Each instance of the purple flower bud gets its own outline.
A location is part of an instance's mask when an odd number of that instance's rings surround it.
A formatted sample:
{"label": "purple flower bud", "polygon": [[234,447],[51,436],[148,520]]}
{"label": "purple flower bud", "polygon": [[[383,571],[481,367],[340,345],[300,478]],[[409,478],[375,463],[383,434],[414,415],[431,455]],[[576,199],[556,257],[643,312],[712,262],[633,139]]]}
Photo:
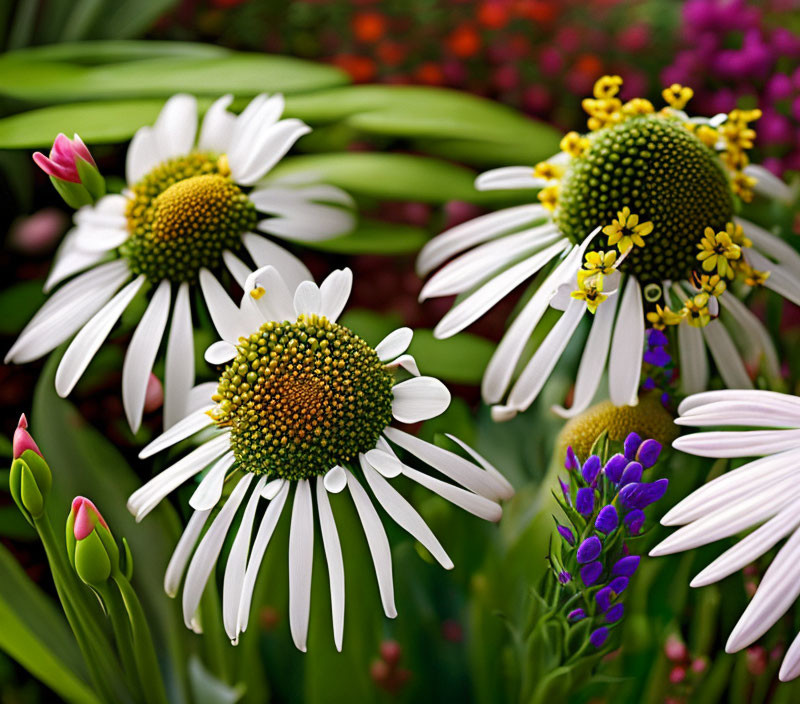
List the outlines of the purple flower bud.
{"label": "purple flower bud", "polygon": [[571,470],[580,471],[580,463],[577,458],[572,447],[570,446],[566,450],[565,467],[567,470]]}
{"label": "purple flower bud", "polygon": [[607,461],[604,471],[609,480],[614,483],[618,483],[624,470],[628,463],[627,458],[621,454],[616,454]]}
{"label": "purple flower bud", "polygon": [[578,608],[573,610],[567,615],[567,619],[571,622],[576,622],[581,620],[587,616],[583,608]]}
{"label": "purple flower bud", "polygon": [[663,346],[667,345],[669,341],[663,331],[654,328],[647,330],[647,339],[648,345],[652,347],[659,346]]}
{"label": "purple flower bud", "polygon": [[651,377],[647,377],[644,381],[642,385],[642,389],[648,391],[653,389],[657,386],[655,380]]}
{"label": "purple flower bud", "polygon": [[632,509],[642,509],[663,497],[666,491],[668,484],[668,479],[660,479],[655,482],[649,483],[632,483],[625,486],[621,489],[619,495],[620,501],[625,508]]}
{"label": "purple flower bud", "polygon": [[653,347],[653,348],[646,350],[643,355],[643,361],[651,365],[659,367],[666,367],[672,360],[672,359],[668,352],[662,347]]}
{"label": "purple flower bud", "polygon": [[594,511],[595,494],[595,490],[591,488],[586,487],[578,489],[576,497],[576,510],[581,514],[585,516],[590,514]]}
{"label": "purple flower bud", "polygon": [[616,562],[612,568],[612,575],[617,576],[625,576],[629,577],[634,574],[640,563],[640,556],[628,556],[622,558]]}
{"label": "purple flower bud", "polygon": [[661,452],[662,446],[659,442],[653,439],[646,439],[640,446],[637,452],[636,458],[644,468],[651,468],[656,462]]}
{"label": "purple flower bud", "polygon": [[589,638],[590,642],[594,647],[599,649],[605,642],[608,636],[608,629],[605,627],[600,627],[591,633]]}
{"label": "purple flower bud", "polygon": [[646,516],[642,510],[637,509],[632,511],[625,516],[624,522],[628,530],[631,535],[638,535],[644,524]]}
{"label": "purple flower bud", "polygon": [[607,505],[600,510],[595,521],[595,528],[606,535],[614,531],[619,525],[619,518],[616,509],[613,505]]}
{"label": "purple flower bud", "polygon": [[593,585],[601,575],[603,568],[602,563],[595,561],[585,565],[581,569],[580,574],[582,580],[586,587]]}
{"label": "purple flower bud", "polygon": [[615,578],[610,582],[608,586],[615,596],[625,591],[629,583],[628,578],[624,576],[620,576]]}
{"label": "purple flower bud", "polygon": [[560,584],[564,585],[569,583],[572,579],[571,574],[567,571],[561,571],[558,575],[558,580]]}
{"label": "purple flower bud", "polygon": [[569,483],[564,481],[559,478],[560,487],[566,503],[571,505],[569,489]]}
{"label": "purple flower bud", "polygon": [[618,621],[623,617],[624,613],[624,605],[621,603],[617,603],[610,607],[605,613],[605,618],[608,623],[614,623]]}
{"label": "purple flower bud", "polygon": [[557,527],[557,531],[561,536],[569,545],[573,546],[575,543],[575,537],[572,531],[568,527],[558,524]]}
{"label": "purple flower bud", "polygon": [[592,484],[595,480],[600,470],[601,466],[600,458],[596,455],[591,455],[584,463],[582,470],[582,475],[584,479],[588,484]]}
{"label": "purple flower bud", "polygon": [[576,557],[579,564],[584,564],[594,561],[600,554],[602,550],[602,546],[601,542],[597,536],[590,536],[583,541],[578,548]]}
{"label": "purple flower bud", "polygon": [[620,480],[620,486],[624,486],[633,483],[637,483],[641,481],[643,470],[642,465],[638,462],[635,461],[628,464],[624,471]]}
{"label": "purple flower bud", "polygon": [[634,460],[637,451],[642,442],[640,437],[637,433],[633,432],[624,439],[624,455],[629,460]]}
{"label": "purple flower bud", "polygon": [[599,609],[601,612],[605,612],[609,608],[612,599],[614,595],[610,587],[608,586],[602,588],[594,595]]}

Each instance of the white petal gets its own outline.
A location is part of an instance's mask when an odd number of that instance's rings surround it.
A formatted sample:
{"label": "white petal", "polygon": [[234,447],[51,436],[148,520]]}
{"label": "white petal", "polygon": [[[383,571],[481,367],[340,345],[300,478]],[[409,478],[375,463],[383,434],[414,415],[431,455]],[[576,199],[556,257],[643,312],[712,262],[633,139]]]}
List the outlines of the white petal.
{"label": "white petal", "polygon": [[541,218],[549,218],[549,210],[538,204],[526,204],[483,215],[456,226],[436,236],[422,248],[417,261],[417,273],[421,276],[425,276],[452,256],[473,246]]}
{"label": "white petal", "polygon": [[305,242],[319,241],[342,235],[351,231],[355,224],[355,218],[352,212],[338,207],[305,202],[289,203],[279,211],[275,208],[270,210],[278,214],[274,217],[262,219],[257,224],[259,230],[284,238]]}
{"label": "white petal", "polygon": [[334,640],[337,650],[341,652],[343,636],[345,601],[345,585],[343,561],[341,547],[335,522],[326,490],[321,479],[317,477],[316,484],[316,490],[318,511],[325,555],[328,568],[331,599],[331,605]]}
{"label": "white petal", "polygon": [[754,249],[746,250],[745,257],[752,266],[759,270],[770,272],[770,276],[765,280],[764,287],[774,291],[795,304],[800,306],[800,282],[797,274],[792,272],[789,268],[773,263]]}
{"label": "white petal", "polygon": [[451,398],[450,394],[446,386],[440,380],[430,377],[414,377],[395,385],[392,389],[393,398],[392,405],[392,413],[394,418],[403,423],[415,423],[438,416],[448,408]]}
{"label": "white petal", "polygon": [[133,137],[129,146],[126,158],[126,179],[128,184],[135,184],[140,180],[161,161],[158,151],[158,143],[152,127],[146,126],[137,130]]}
{"label": "white petal", "polygon": [[190,628],[200,603],[202,595],[220,552],[230,526],[250,484],[254,477],[252,473],[246,472],[239,481],[213,521],[208,530],[203,537],[191,561],[186,577],[182,600],[183,613],[186,626]]}
{"label": "white petal", "polygon": [[84,251],[90,253],[104,253],[112,250],[116,248],[128,239],[129,234],[127,230],[122,227],[116,228],[102,228],[91,226],[82,226],[77,229],[76,243],[79,248]]}
{"label": "white petal", "polygon": [[304,653],[306,650],[310,606],[314,532],[313,509],[309,480],[304,479],[297,482],[291,520],[289,543],[289,616],[291,634],[296,647]]}
{"label": "white petal", "polygon": [[752,388],[752,383],[742,360],[730,336],[719,320],[713,320],[706,326],[702,330],[705,341],[708,345],[718,370],[725,384],[730,388],[737,388],[748,389]]}
{"label": "white petal", "polygon": [[187,401],[194,382],[194,349],[193,328],[189,296],[189,285],[185,282],[180,284],[174,304],[167,345],[165,364],[165,385],[163,419],[165,429],[175,424],[184,416],[187,409]]}
{"label": "white petal", "polygon": [[240,259],[228,250],[223,251],[223,260],[226,266],[240,287],[244,289],[246,280],[251,273],[251,269]]}
{"label": "white petal", "polygon": [[163,335],[170,309],[170,300],[171,290],[169,281],[164,280],[159,285],[133,335],[124,359],[122,374],[122,400],[128,422],[132,431],[136,434],[141,424],[148,382]]}
{"label": "white petal", "polygon": [[269,265],[274,266],[290,290],[295,290],[302,281],[309,280],[313,278],[305,265],[296,257],[285,249],[262,236],[254,233],[245,233],[243,237],[244,244],[256,264],[259,268]]}
{"label": "white petal", "polygon": [[256,328],[248,324],[248,320],[240,308],[233,302],[215,276],[206,269],[201,269],[199,279],[205,302],[215,327],[222,339],[235,343],[242,337],[248,337]]}
{"label": "white petal", "polygon": [[611,296],[600,305],[591,319],[591,329],[583,351],[576,379],[572,404],[569,409],[559,406],[553,407],[554,412],[565,418],[574,417],[588,408],[592,401],[600,384],[609,354],[612,329],[619,297]]}
{"label": "white petal", "polygon": [[216,100],[205,113],[198,141],[198,149],[202,151],[208,151],[222,154],[227,152],[233,132],[236,120],[236,116],[226,110],[233,101],[233,97],[230,93]]}
{"label": "white petal", "polygon": [[736,322],[740,325],[744,332],[744,338],[751,348],[751,361],[757,365],[763,360],[766,372],[771,378],[776,379],[780,378],[780,363],[775,348],[769,335],[762,322],[735,296],[727,292],[719,298],[721,305],[729,311]]}
{"label": "white petal", "polygon": [[797,678],[800,673],[800,634],[794,638],[783,659],[779,673],[779,680],[783,682],[787,682]]}
{"label": "white petal", "polygon": [[673,445],[677,449],[688,453],[706,457],[725,458],[756,456],[775,453],[784,450],[800,447],[800,429],[787,430],[729,431],[716,431],[697,433],[678,438]]}
{"label": "white petal", "polygon": [[757,179],[753,190],[757,193],[766,197],[770,197],[788,204],[792,202],[794,194],[791,188],[782,180],[767,169],[757,164],[749,164],[744,168],[744,172],[747,176]]}
{"label": "white petal", "polygon": [[197,130],[197,102],[193,96],[185,94],[178,94],[171,97],[167,102],[158,117],[153,127],[153,133],[158,146],[158,156],[160,161],[165,161],[170,158],[190,153],[193,147]]}
{"label": "white petal", "polygon": [[321,306],[320,314],[332,322],[336,321],[343,310],[350,296],[353,278],[352,271],[348,268],[332,272],[323,282],[320,287]]}
{"label": "white petal", "polygon": [[214,405],[209,401],[208,407],[194,412],[173,425],[167,430],[143,448],[139,454],[139,458],[145,459],[187,438],[213,423],[206,411]]}
{"label": "white petal", "polygon": [[401,367],[414,376],[420,376],[420,372],[414,357],[410,355],[404,354],[391,361],[386,363],[384,366],[388,368],[392,368]]}
{"label": "white petal", "polygon": [[226,476],[235,462],[235,455],[230,451],[224,455],[213,464],[197,487],[189,501],[189,505],[196,510],[209,510],[214,508],[222,497]]}
{"label": "white petal", "polygon": [[284,100],[282,95],[278,94],[268,97],[262,94],[253,99],[237,118],[229,146],[228,156],[234,180],[238,180],[245,173],[245,169],[253,154],[256,143],[260,143],[271,134],[284,109]]}
{"label": "white petal", "polygon": [[365,458],[368,464],[387,478],[393,478],[402,473],[402,464],[393,452],[389,452],[379,449],[374,449],[369,451],[365,454]]}
{"label": "white petal", "polygon": [[44,292],[48,293],[58,284],[77,273],[85,270],[101,261],[106,254],[99,252],[86,252],[77,246],[78,228],[72,228],[65,236],[54,257],[54,261],[43,288]]}
{"label": "white petal", "polygon": [[779,428],[795,428],[800,426],[800,411],[795,408],[789,409],[782,406],[744,397],[740,399],[732,399],[700,406],[675,420],[675,424],[697,427],[713,425],[736,425],[757,426]]}
{"label": "white petal", "polygon": [[709,368],[705,345],[701,329],[687,325],[678,325],[678,340],[680,376],[681,388],[684,394],[692,394],[704,391],[708,384]]}
{"label": "white petal", "polygon": [[384,435],[391,441],[409,452],[416,457],[467,489],[490,499],[495,499],[505,493],[506,489],[501,482],[469,461],[450,451],[432,444],[398,429],[389,427],[384,430]]}
{"label": "white petal", "polygon": [[126,263],[122,259],[101,265],[77,277],[60,288],[46,301],[25,327],[5,357],[5,362],[26,363],[47,354],[70,337],[110,300],[116,291],[131,276]]}
{"label": "white petal", "polygon": [[449,337],[462,330],[480,317],[515,288],[528,279],[569,246],[567,238],[562,238],[554,244],[511,267],[489,281],[454,307],[443,317],[434,330],[435,336],[440,339]]}
{"label": "white petal", "polygon": [[445,432],[446,437],[447,437],[458,445],[464,450],[490,474],[496,479],[503,488],[503,492],[500,494],[500,498],[507,500],[513,496],[514,490],[511,484],[499,470],[480,454],[469,445],[453,435]]}
{"label": "white petal", "polygon": [[544,179],[534,177],[534,169],[528,166],[511,166],[494,169],[480,174],[475,181],[475,188],[480,191],[525,188],[541,188],[548,184]]}
{"label": "white petal", "polygon": [[381,361],[386,362],[396,358],[407,350],[413,338],[413,331],[407,327],[403,327],[395,330],[387,335],[376,347],[375,351]]}
{"label": "white petal", "polygon": [[610,399],[615,406],[638,405],[638,390],[644,346],[644,316],[640,286],[635,277],[630,276],[622,298],[612,341],[609,364],[609,391]]}
{"label": "white petal", "polygon": [[697,394],[683,400],[678,407],[678,414],[684,415],[697,410],[703,405],[727,401],[750,401],[757,403],[780,405],[785,406],[787,412],[795,411],[800,412],[800,398],[791,395],[773,391],[759,390],[746,390],[725,389]]}
{"label": "white petal", "polygon": [[[245,304],[253,306],[257,309],[262,319],[266,321],[277,321],[292,320],[296,318],[293,296],[285,281],[274,266],[268,265],[258,270],[249,276],[245,285]],[[259,286],[264,289],[265,294],[256,300],[249,293]]]}
{"label": "white petal", "polygon": [[237,347],[233,344],[225,340],[221,340],[214,343],[207,348],[204,354],[204,358],[209,364],[216,365],[226,364],[237,355]]}
{"label": "white petal", "polygon": [[419,514],[400,493],[395,490],[383,476],[372,468],[369,463],[365,461],[362,465],[365,477],[377,500],[388,514],[405,530],[421,543],[445,569],[453,569],[452,561],[431,530]]}
{"label": "white petal", "polygon": [[282,482],[279,493],[269,504],[261,521],[251,552],[244,580],[238,618],[237,631],[242,633],[247,628],[254,587],[264,555],[275,528],[281,515],[282,510],[289,492],[290,482]]}
{"label": "white petal", "polygon": [[735,652],[751,644],[765,633],[788,609],[800,593],[800,531],[796,531],[786,542],[764,575],[753,598],[733,630],[726,645],[726,652]]}
{"label": "white petal", "polygon": [[587,309],[586,305],[583,301],[572,299],[569,306],[539,346],[531,359],[523,370],[508,397],[508,405],[520,411],[529,407],[537,397],[574,334]]}
{"label": "white petal", "polygon": [[245,185],[253,185],[278,163],[300,137],[311,132],[311,128],[298,119],[290,118],[281,121],[259,136],[257,140],[250,146],[250,152],[247,157],[234,167],[235,161],[231,159],[231,168],[233,177],[236,182]]}
{"label": "white petal", "polygon": [[297,288],[294,295],[294,308],[297,316],[319,314],[321,309],[321,297],[319,288],[312,281],[303,281]]}
{"label": "white petal", "polygon": [[366,492],[350,471],[346,469],[348,487],[363,527],[373,561],[384,612],[388,618],[395,618],[397,614],[395,605],[392,572],[391,552],[387,536],[380,519]]}
{"label": "white petal", "polygon": [[178,592],[182,577],[200,535],[211,512],[211,509],[203,511],[194,511],[177,544],[166,569],[164,580],[164,591],[170,598],[174,598]]}
{"label": "white petal", "polygon": [[756,250],[775,259],[778,263],[796,276],[800,278],[800,254],[789,243],[765,229],[747,220],[740,218],[734,218],[734,222],[742,227],[744,233],[752,242]]}
{"label": "white petal", "polygon": [[224,453],[229,450],[230,439],[228,434],[223,434],[205,443],[159,474],[144,485],[130,496],[127,503],[128,509],[134,516],[137,522],[141,521],[155,506],[173,490],[182,484]]}
{"label": "white petal", "polygon": [[256,511],[263,487],[266,482],[266,477],[262,476],[253,490],[248,501],[228,556],[223,583],[222,602],[223,622],[226,633],[234,645],[238,642],[238,617],[247,564],[247,560],[255,517]]}
{"label": "white petal", "polygon": [[58,395],[65,397],[70,393],[119,318],[145,282],[144,274],[128,284],[88,321],[76,336],[61,359],[56,374],[55,385]]}
{"label": "white petal", "polygon": [[340,493],[345,487],[347,483],[347,477],[344,468],[338,465],[336,465],[327,472],[324,476],[324,485],[327,491],[333,493]]}

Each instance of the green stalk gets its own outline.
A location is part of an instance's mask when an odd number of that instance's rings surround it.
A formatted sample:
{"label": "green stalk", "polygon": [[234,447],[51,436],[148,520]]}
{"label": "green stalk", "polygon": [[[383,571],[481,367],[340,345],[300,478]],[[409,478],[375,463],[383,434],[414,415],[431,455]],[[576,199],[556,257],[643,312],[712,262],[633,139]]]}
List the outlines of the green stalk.
{"label": "green stalk", "polygon": [[[127,616],[127,610],[119,592],[116,588],[104,584],[96,587],[103,600],[110,618],[118,651],[126,677],[129,691],[133,693],[138,691],[138,680],[133,645],[131,628]],[[142,699],[138,695],[137,700]]]}
{"label": "green stalk", "polygon": [[149,704],[168,704],[162,676],[155,655],[155,650],[149,628],[140,602],[136,593],[125,576],[117,571],[111,578],[117,586],[125,606],[131,626],[134,656],[145,700]]}

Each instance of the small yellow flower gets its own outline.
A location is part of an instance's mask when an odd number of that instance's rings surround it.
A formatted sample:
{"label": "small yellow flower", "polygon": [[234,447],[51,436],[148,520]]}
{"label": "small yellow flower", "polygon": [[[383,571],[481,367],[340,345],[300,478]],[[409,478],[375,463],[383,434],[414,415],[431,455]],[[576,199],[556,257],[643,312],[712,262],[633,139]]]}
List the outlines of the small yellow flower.
{"label": "small yellow flower", "polygon": [[615,250],[597,251],[588,252],[585,256],[583,267],[587,272],[596,273],[607,275],[613,273],[617,255]]}
{"label": "small yellow flower", "polygon": [[742,248],[752,248],[752,241],[747,237],[745,236],[742,226],[735,223],[731,222],[726,224],[726,231],[732,242],[738,245]]}
{"label": "small yellow flower", "polygon": [[746,262],[742,260],[738,267],[738,271],[743,277],[744,283],[751,287],[759,286],[763,286],[770,275],[770,271],[762,271],[754,269]]}
{"label": "small yellow flower", "polygon": [[733,122],[741,122],[746,124],[750,122],[756,121],[761,118],[763,112],[759,109],[746,110],[740,109],[734,109],[728,114],[728,119]]}
{"label": "small yellow flower", "polygon": [[703,270],[710,273],[716,269],[717,273],[722,277],[733,278],[734,272],[731,261],[741,258],[741,248],[733,242],[727,232],[715,232],[711,227],[707,227],[700,242],[697,246],[700,251],[697,255],[697,259],[701,262]]}
{"label": "small yellow flower", "polygon": [[713,148],[718,142],[720,138],[719,132],[715,129],[707,125],[700,125],[695,129],[695,134],[700,141],[710,148]]}
{"label": "small yellow flower", "polygon": [[627,206],[617,213],[617,217],[611,224],[604,227],[602,232],[609,237],[608,245],[617,245],[620,252],[624,253],[634,245],[641,247],[645,244],[643,237],[648,235],[652,232],[654,227],[652,222],[639,223],[639,216],[631,213]]}
{"label": "small yellow flower", "polygon": [[578,283],[578,289],[571,293],[571,297],[576,299],[585,301],[590,312],[594,314],[599,306],[603,301],[607,300],[608,296],[602,293],[603,287],[603,276],[597,273],[580,270],[577,277]]}
{"label": "small yellow flower", "polygon": [[675,109],[682,110],[693,96],[693,90],[689,87],[674,83],[662,91],[662,96],[666,103]]}
{"label": "small yellow flower", "polygon": [[605,75],[598,79],[594,84],[593,93],[596,99],[607,99],[615,97],[618,93],[624,80],[618,75]]}
{"label": "small yellow flower", "polygon": [[560,149],[574,157],[579,157],[589,148],[589,140],[585,137],[574,131],[573,131],[566,134],[560,142]]}
{"label": "small yellow flower", "polygon": [[589,129],[593,131],[600,129],[606,126],[620,122],[623,117],[621,101],[617,98],[601,99],[586,98],[582,102],[582,107],[590,116],[588,123]]}
{"label": "small yellow flower", "polygon": [[682,312],[675,312],[671,310],[669,306],[663,306],[656,304],[656,311],[647,312],[646,317],[651,326],[662,331],[668,326],[678,325],[683,319]]}
{"label": "small yellow flower", "polygon": [[754,145],[754,141],[756,137],[756,131],[748,126],[745,122],[727,120],[720,128],[720,132],[728,146],[729,150],[744,150],[751,149]]}
{"label": "small yellow flower", "polygon": [[550,181],[551,180],[558,180],[563,174],[564,170],[562,166],[544,161],[535,165],[534,170],[534,177]]}
{"label": "small yellow flower", "polygon": [[757,182],[755,178],[749,176],[742,171],[735,172],[731,182],[731,186],[734,193],[740,197],[743,202],[750,203],[753,199],[754,193],[753,189]]}
{"label": "small yellow flower", "polygon": [[721,296],[727,289],[727,283],[717,274],[710,275],[708,274],[699,274],[695,272],[692,273],[693,284],[695,288],[712,296],[717,297]]}
{"label": "small yellow flower", "polygon": [[683,316],[692,327],[704,327],[710,323],[712,318],[708,307],[709,295],[704,291],[685,301],[682,311]]}
{"label": "small yellow flower", "polygon": [[555,211],[558,201],[558,187],[555,185],[551,185],[540,190],[538,194],[538,198],[544,207],[551,211]]}
{"label": "small yellow flower", "polygon": [[634,98],[626,102],[622,107],[622,113],[626,116],[634,116],[650,114],[655,112],[655,109],[653,105],[649,100],[642,98]]}

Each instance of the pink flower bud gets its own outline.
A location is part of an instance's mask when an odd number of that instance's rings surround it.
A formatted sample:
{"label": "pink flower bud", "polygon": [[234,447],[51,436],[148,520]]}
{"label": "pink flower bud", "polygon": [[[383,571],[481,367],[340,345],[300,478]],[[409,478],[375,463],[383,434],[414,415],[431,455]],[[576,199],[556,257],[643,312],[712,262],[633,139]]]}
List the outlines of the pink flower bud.
{"label": "pink flower bud", "polygon": [[163,385],[157,376],[151,372],[148,381],[145,394],[144,413],[150,413],[156,410],[162,406],[164,397]]}
{"label": "pink flower bud", "polygon": [[107,524],[98,510],[91,500],[80,496],[73,499],[71,511],[74,517],[73,533],[76,540],[80,541],[88,537],[94,530],[98,522],[108,530]]}
{"label": "pink flower bud", "polygon": [[13,458],[17,459],[27,450],[31,450],[40,456],[43,456],[37,445],[31,436],[27,431],[28,423],[24,412],[21,416],[13,437]]}
{"label": "pink flower bud", "polygon": [[59,179],[75,183],[82,183],[78,173],[77,162],[79,158],[87,162],[92,166],[97,167],[88,149],[76,133],[71,141],[64,133],[59,133],[54,142],[50,152],[49,158],[40,152],[34,153],[33,160],[47,174]]}

